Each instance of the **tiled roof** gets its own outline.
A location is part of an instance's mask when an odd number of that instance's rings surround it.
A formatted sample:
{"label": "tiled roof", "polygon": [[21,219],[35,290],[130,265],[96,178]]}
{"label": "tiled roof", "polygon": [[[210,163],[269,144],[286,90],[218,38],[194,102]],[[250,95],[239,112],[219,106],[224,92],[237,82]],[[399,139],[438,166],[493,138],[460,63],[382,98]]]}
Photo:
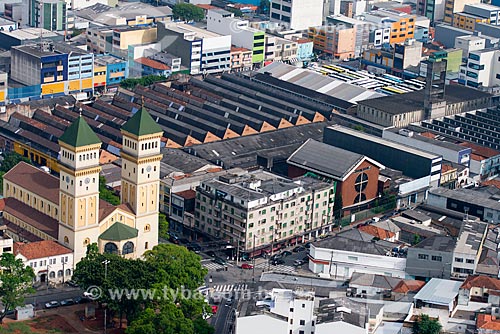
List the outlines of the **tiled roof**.
{"label": "tiled roof", "polygon": [[0,199],[0,212],[2,212],[4,210],[5,206],[5,201],[2,197],[2,199]]}
{"label": "tiled roof", "polygon": [[196,6],[205,10],[216,9],[218,9],[218,7],[207,4],[197,4]]}
{"label": "tiled roof", "polygon": [[58,238],[58,221],[43,213],[27,205],[16,199],[10,197],[5,199],[5,207],[4,212],[12,215],[27,223],[37,229],[41,231],[54,238]]}
{"label": "tiled roof", "polygon": [[135,61],[143,65],[159,70],[169,70],[170,68],[169,66],[158,61],[154,60],[145,57],[141,57],[136,59],[135,60]]}
{"label": "tiled roof", "polygon": [[446,164],[442,164],[442,167],[441,172],[444,173],[452,170],[456,170],[457,169],[451,166]]}
{"label": "tiled roof", "polygon": [[162,128],[155,122],[151,116],[143,106],[123,125],[122,130],[123,130],[137,136],[149,135],[150,134],[163,133]]}
{"label": "tiled roof", "polygon": [[379,238],[379,239],[384,240],[389,239],[395,236],[395,233],[388,231],[376,226],[371,225],[367,225],[365,226],[360,226],[358,229],[364,232]]}
{"label": "tiled roof", "polygon": [[476,325],[478,329],[484,329],[489,330],[500,331],[500,320],[496,319],[496,317],[489,314],[484,314],[480,313],[482,314],[478,314],[477,318]]}
{"label": "tiled roof", "polygon": [[59,139],[59,141],[67,144],[74,147],[79,147],[96,144],[102,143],[95,133],[81,115],[70,125]]}
{"label": "tiled roof", "polygon": [[470,275],[466,279],[461,286],[461,289],[465,289],[469,290],[474,287],[478,287],[485,288],[491,290],[500,290],[500,280],[486,276],[478,275]]}
{"label": "tiled roof", "polygon": [[193,190],[186,190],[184,191],[183,191],[175,193],[177,195],[185,199],[192,199],[196,197],[196,192]]}
{"label": "tiled roof", "polygon": [[495,186],[495,187],[500,189],[500,180],[492,179],[493,180],[489,180],[481,182],[481,185],[484,186]]}
{"label": "tiled roof", "polygon": [[416,280],[401,280],[398,284],[393,290],[393,292],[400,293],[416,292],[420,290],[426,283],[427,282]]}
{"label": "tiled roof", "polygon": [[98,237],[102,240],[113,241],[121,241],[131,239],[137,237],[138,233],[138,230],[124,224],[116,222]]}
{"label": "tiled roof", "polygon": [[484,158],[489,158],[500,154],[500,152],[491,148],[478,145],[473,143],[467,142],[463,142],[459,144],[459,145],[470,148],[472,149],[472,153],[478,156],[480,156]]}
{"label": "tiled roof", "polygon": [[124,211],[128,212],[132,214],[134,213],[132,208],[131,207],[128,203],[124,203],[117,206],[111,204],[101,199],[99,201],[99,221],[101,221],[107,217],[113,212],[117,209],[120,209]]}
{"label": "tiled roof", "polygon": [[24,243],[18,242],[14,243],[14,254],[20,254],[29,260],[49,257],[61,255],[66,254],[70,254],[73,252],[69,248],[65,247],[54,241],[50,240],[43,240],[43,241]]}
{"label": "tiled roof", "polygon": [[243,52],[252,51],[246,48],[240,47],[231,46],[231,52]]}
{"label": "tiled roof", "polygon": [[21,241],[26,242],[33,242],[42,241],[43,239],[37,236],[25,229],[20,227],[14,223],[9,221],[4,218],[3,221],[9,232],[13,235],[14,235],[18,236]]}
{"label": "tiled roof", "polygon": [[20,162],[4,175],[4,179],[9,181],[39,196],[48,200],[53,203],[58,204],[59,202],[59,179],[25,162]]}

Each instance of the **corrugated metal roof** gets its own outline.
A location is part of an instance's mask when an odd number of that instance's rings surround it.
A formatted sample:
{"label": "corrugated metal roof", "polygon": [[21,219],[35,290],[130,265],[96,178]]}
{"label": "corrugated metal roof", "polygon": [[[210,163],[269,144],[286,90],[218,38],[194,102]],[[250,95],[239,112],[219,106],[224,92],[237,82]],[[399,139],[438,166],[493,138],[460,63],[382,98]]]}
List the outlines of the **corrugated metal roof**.
{"label": "corrugated metal roof", "polygon": [[461,286],[463,282],[434,278],[432,278],[414,297],[414,301],[420,300],[427,303],[440,305],[444,305],[448,306],[456,297]]}

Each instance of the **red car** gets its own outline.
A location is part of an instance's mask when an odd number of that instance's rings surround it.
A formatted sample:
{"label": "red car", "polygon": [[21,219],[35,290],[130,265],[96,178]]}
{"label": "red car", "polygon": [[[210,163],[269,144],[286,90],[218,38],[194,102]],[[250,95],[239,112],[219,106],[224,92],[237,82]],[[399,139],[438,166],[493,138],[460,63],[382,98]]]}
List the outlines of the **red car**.
{"label": "red car", "polygon": [[212,310],[212,313],[215,314],[216,314],[218,310],[218,306],[217,305],[213,305],[211,306]]}
{"label": "red car", "polygon": [[252,265],[247,263],[243,263],[241,266],[242,269],[253,269],[253,266]]}

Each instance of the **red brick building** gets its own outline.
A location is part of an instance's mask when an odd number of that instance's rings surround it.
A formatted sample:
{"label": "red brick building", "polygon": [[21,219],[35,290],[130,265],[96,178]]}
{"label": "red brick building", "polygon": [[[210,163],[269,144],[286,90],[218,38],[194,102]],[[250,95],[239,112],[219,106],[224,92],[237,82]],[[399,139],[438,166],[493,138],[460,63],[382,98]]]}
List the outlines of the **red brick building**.
{"label": "red brick building", "polygon": [[336,193],[341,196],[343,209],[352,209],[363,206],[378,198],[378,182],[380,169],[385,168],[381,164],[365,156],[345,150],[310,139],[309,139],[290,156],[287,161],[288,167],[288,177],[295,178],[301,176],[309,172],[311,172],[323,178],[337,182]]}

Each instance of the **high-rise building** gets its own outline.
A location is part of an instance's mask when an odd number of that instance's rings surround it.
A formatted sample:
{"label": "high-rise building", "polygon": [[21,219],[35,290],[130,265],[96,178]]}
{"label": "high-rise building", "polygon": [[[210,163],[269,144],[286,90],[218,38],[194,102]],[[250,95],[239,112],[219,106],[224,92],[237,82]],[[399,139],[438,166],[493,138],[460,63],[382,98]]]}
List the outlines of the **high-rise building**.
{"label": "high-rise building", "polygon": [[478,0],[446,0],[445,5],[444,18],[444,22],[451,24],[453,21],[453,14],[458,12],[462,12],[464,9],[465,5],[470,4],[476,4],[481,2]]}
{"label": "high-rise building", "polygon": [[27,15],[27,25],[34,27],[40,27],[52,31],[61,31],[66,29],[67,17],[67,3],[63,0],[23,0],[25,14]]}
{"label": "high-rise building", "polygon": [[324,0],[270,0],[270,19],[275,22],[279,22],[284,26],[290,29],[299,30],[304,30],[310,27],[317,27],[322,25],[323,19],[323,12]]}

